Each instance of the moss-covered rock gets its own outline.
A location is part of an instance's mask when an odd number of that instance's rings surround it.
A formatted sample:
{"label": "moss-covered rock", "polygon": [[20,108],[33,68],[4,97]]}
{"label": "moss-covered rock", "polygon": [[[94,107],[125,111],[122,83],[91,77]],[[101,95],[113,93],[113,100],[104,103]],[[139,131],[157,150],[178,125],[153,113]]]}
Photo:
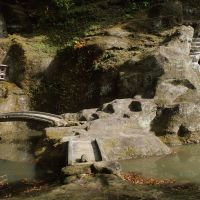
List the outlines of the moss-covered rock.
{"label": "moss-covered rock", "polygon": [[82,174],[91,174],[91,164],[82,164],[84,165],[69,166],[66,167],[62,169],[63,174],[66,176],[78,176],[78,175],[80,176]]}

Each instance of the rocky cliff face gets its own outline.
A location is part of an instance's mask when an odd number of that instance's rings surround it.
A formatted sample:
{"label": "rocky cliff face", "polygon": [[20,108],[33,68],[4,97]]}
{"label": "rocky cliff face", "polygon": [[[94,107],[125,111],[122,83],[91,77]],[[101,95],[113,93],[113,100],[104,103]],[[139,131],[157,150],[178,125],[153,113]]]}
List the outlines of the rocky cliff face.
{"label": "rocky cliff face", "polygon": [[[52,143],[48,146],[45,141],[41,141],[36,151],[36,157],[41,160],[52,151],[53,158],[63,150],[62,145],[57,148],[53,144],[59,141],[63,144],[70,138],[98,138],[102,144],[109,159],[124,159],[142,156],[169,154],[170,150],[162,141],[169,144],[195,143],[199,141],[198,108],[199,100],[199,73],[191,67],[191,60],[189,56],[194,30],[191,26],[180,25],[182,20],[181,12],[176,15],[173,21],[169,21],[169,12],[164,12],[161,6],[158,18],[162,21],[152,20],[148,14],[139,19],[131,21],[102,30],[99,34],[85,38],[72,48],[67,48],[54,58],[33,53],[27,41],[23,42],[17,37],[1,40],[1,61],[10,65],[10,80],[22,88],[29,94],[32,109],[64,114],[65,119],[73,122],[71,126],[66,128],[46,129],[46,136]],[[172,4],[175,10],[180,7],[180,4]],[[97,109],[85,109],[95,107]],[[31,108],[20,108],[20,110]],[[174,9],[172,14],[175,15]]]}
{"label": "rocky cliff face", "polygon": [[[99,77],[98,87],[100,102],[105,102],[112,98],[118,99],[105,104],[97,109],[87,109],[77,113],[64,115],[65,119],[81,125],[66,128],[52,129],[46,129],[46,137],[55,141],[65,142],[72,138],[80,140],[87,138],[97,138],[100,142],[104,150],[107,157],[112,160],[125,159],[141,156],[147,156],[168,154],[172,151],[162,142],[173,145],[185,143],[194,143],[199,142],[198,114],[199,84],[199,74],[191,67],[191,60],[189,56],[194,31],[192,27],[180,26],[164,32],[160,35],[158,46],[149,52],[143,57],[135,52],[128,50],[133,42],[130,38],[130,32],[124,31],[120,33],[119,28],[105,31],[116,31],[110,35],[95,36],[94,38],[88,38],[86,45],[83,49],[88,48],[92,45],[96,49],[100,49],[101,54],[96,59],[94,63],[104,69]],[[101,59],[106,55],[109,55],[112,51],[113,55],[106,60]],[[37,155],[42,157],[42,153]],[[89,59],[86,55],[85,60]]]}

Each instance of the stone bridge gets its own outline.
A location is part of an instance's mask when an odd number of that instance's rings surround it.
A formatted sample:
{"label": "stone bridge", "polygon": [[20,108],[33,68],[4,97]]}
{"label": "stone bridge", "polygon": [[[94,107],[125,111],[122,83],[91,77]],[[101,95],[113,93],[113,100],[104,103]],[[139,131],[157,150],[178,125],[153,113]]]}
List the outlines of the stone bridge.
{"label": "stone bridge", "polygon": [[58,127],[63,127],[67,125],[67,123],[61,116],[48,113],[42,112],[32,111],[29,111],[25,112],[16,112],[4,113],[0,113],[0,122],[11,121],[17,120],[20,121],[34,120],[44,122],[50,124],[51,126]]}

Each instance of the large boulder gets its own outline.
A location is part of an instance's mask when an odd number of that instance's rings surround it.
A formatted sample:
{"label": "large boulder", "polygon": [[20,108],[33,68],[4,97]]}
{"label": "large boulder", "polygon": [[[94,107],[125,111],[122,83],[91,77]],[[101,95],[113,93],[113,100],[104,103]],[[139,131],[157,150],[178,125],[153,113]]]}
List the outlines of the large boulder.
{"label": "large boulder", "polygon": [[157,115],[156,117],[152,122],[152,131],[154,131],[156,135],[161,137],[166,143],[174,145],[184,143],[199,143],[200,141],[200,135],[199,116],[200,118],[199,102],[194,102],[192,103],[183,103],[171,106],[162,107],[158,109]]}
{"label": "large boulder", "polygon": [[176,102],[186,101],[187,99],[196,98],[199,94],[199,79],[197,73],[192,69],[191,64],[191,60],[189,56],[193,34],[194,33],[193,28],[189,27],[182,26],[175,34],[176,36],[164,45],[160,47],[155,57],[156,57],[157,62],[161,67],[163,71],[163,75],[160,77],[156,87],[155,100],[158,104],[172,104]]}
{"label": "large boulder", "polygon": [[120,174],[121,170],[121,166],[120,163],[116,162],[109,161],[107,162],[99,162],[95,163],[91,166],[92,172],[96,173],[109,174],[116,174],[116,175]]}
{"label": "large boulder", "polygon": [[[151,123],[156,116],[156,110],[157,108],[153,101],[154,100],[146,100],[138,98],[136,99],[118,99],[108,103],[104,104],[98,109],[92,109],[80,111],[74,121],[80,120],[81,124],[77,126],[74,126],[62,128],[46,128],[46,136],[51,140],[57,140],[59,144],[60,142],[64,143],[71,140],[97,139],[100,146],[103,151],[102,153],[105,158],[109,160],[118,160],[129,159],[137,157],[159,155],[168,154],[172,152],[165,144],[161,142],[159,138],[155,136],[151,130]],[[78,116],[82,116],[79,119]]]}

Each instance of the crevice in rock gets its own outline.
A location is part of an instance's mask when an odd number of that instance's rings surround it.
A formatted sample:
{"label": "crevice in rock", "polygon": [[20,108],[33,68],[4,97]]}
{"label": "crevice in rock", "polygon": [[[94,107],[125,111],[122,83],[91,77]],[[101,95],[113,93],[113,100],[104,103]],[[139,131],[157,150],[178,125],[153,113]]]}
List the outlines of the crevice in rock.
{"label": "crevice in rock", "polygon": [[130,111],[135,112],[141,112],[142,110],[142,106],[141,102],[137,101],[132,101],[130,105],[129,106]]}
{"label": "crevice in rock", "polygon": [[190,81],[186,79],[182,80],[180,80],[176,79],[178,80],[174,80],[173,79],[172,84],[177,85],[182,85],[190,89],[195,90],[196,88]]}
{"label": "crevice in rock", "polygon": [[182,124],[179,128],[178,133],[177,133],[179,137],[185,137],[189,136],[191,132],[187,129],[189,128],[187,128],[183,125]]}
{"label": "crevice in rock", "polygon": [[103,111],[111,114],[115,112],[115,111],[112,104],[108,104],[103,110]]}
{"label": "crevice in rock", "polygon": [[157,108],[157,112],[156,116],[152,122],[151,123],[151,131],[153,131],[156,135],[157,136],[163,136],[170,133],[171,135],[172,133],[172,132],[168,130],[169,125],[175,115],[178,114],[179,110],[179,105],[174,105],[176,106],[168,107],[159,107]]}

